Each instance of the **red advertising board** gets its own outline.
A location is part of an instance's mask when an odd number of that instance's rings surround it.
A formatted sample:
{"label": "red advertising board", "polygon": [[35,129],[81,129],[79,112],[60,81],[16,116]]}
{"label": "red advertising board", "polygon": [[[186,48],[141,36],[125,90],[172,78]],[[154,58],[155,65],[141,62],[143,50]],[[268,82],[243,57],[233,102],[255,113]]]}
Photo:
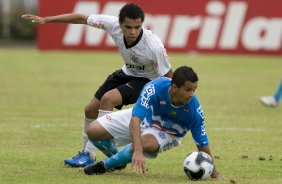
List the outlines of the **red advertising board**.
{"label": "red advertising board", "polygon": [[[62,0],[58,1],[52,0],[40,0],[39,16],[48,16],[73,12],[82,13],[86,15],[95,14],[108,14],[117,16],[121,7],[128,2],[133,2],[139,4],[145,12],[145,18],[144,25],[157,33],[163,42],[167,50],[173,52],[225,53],[248,54],[265,54],[282,55],[282,0],[173,0],[133,0],[129,1],[109,0]],[[38,47],[43,50],[52,49],[104,50],[115,50],[115,45],[109,35],[105,32],[86,25],[68,24],[53,23],[38,27]]]}

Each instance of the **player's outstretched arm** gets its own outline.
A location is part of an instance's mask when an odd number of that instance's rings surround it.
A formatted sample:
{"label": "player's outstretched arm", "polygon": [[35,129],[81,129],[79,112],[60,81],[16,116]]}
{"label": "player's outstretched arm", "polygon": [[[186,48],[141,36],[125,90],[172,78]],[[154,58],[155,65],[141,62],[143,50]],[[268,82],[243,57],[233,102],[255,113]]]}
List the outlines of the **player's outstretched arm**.
{"label": "player's outstretched arm", "polygon": [[22,18],[26,20],[30,20],[33,23],[37,25],[42,25],[48,23],[64,23],[81,24],[87,24],[87,18],[88,16],[81,14],[72,13],[70,14],[65,14],[53,16],[42,17],[30,14],[26,14],[22,15]]}

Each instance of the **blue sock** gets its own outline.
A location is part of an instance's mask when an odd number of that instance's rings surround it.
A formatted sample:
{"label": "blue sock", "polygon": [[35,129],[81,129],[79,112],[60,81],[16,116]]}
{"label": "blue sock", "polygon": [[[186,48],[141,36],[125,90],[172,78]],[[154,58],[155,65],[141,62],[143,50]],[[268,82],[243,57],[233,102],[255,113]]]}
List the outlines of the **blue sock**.
{"label": "blue sock", "polygon": [[110,157],[116,154],[117,152],[118,154],[118,149],[116,148],[111,140],[104,140],[100,141],[92,141],[93,144],[100,150],[108,157]]}
{"label": "blue sock", "polygon": [[282,94],[282,81],[281,81],[279,86],[278,86],[277,90],[274,95],[275,100],[278,102],[280,101]]}
{"label": "blue sock", "polygon": [[131,144],[128,144],[121,150],[116,154],[109,158],[105,160],[104,161],[104,165],[106,169],[111,169],[122,165],[127,164],[131,162],[133,153],[131,152],[130,147],[131,149]]}

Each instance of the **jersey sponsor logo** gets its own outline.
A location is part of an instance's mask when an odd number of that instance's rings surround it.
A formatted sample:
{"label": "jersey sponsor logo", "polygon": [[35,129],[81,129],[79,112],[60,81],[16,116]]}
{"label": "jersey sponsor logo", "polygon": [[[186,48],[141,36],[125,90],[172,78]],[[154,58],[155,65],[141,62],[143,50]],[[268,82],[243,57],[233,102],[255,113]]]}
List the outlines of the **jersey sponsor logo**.
{"label": "jersey sponsor logo", "polygon": [[145,70],[145,65],[139,66],[134,65],[130,64],[126,64],[126,67],[129,68],[139,70]]}
{"label": "jersey sponsor logo", "polygon": [[[204,7],[197,8],[197,14],[184,14],[178,15],[177,12],[169,12],[172,14],[146,14],[146,18],[144,22],[144,26],[149,27],[155,32],[157,32],[160,38],[167,48],[175,50],[183,50],[186,52],[188,48],[197,50],[210,51],[214,50],[219,51],[255,52],[260,51],[274,53],[281,53],[282,45],[282,18],[276,12],[271,10],[267,11],[256,11],[255,7],[251,1],[235,1],[213,0],[205,2]],[[98,46],[113,48],[115,44],[111,38],[104,31],[95,29],[81,25],[77,25],[69,24],[62,39],[65,46],[77,46],[83,44],[89,47]],[[117,2],[113,1],[108,1],[103,5],[97,1],[90,2],[86,1],[78,1],[75,5],[73,12],[77,13],[82,12],[86,14],[105,14],[118,15],[118,10],[126,3],[121,1]],[[256,4],[258,10],[263,9],[264,4],[263,1],[259,1]],[[100,24],[95,26],[100,28]],[[250,11],[251,15],[248,15]]]}
{"label": "jersey sponsor logo", "polygon": [[203,124],[201,126],[201,135],[206,135],[205,123],[203,121]]}
{"label": "jersey sponsor logo", "polygon": [[92,21],[91,22],[90,20],[89,25],[99,29],[104,29],[105,28],[103,24],[95,23]]}
{"label": "jersey sponsor logo", "polygon": [[[204,119],[204,115],[203,110],[201,106],[200,105],[197,109],[197,113],[201,116],[202,120],[204,120]],[[205,122],[203,121],[203,124],[201,126],[201,135],[206,135],[205,124]]]}
{"label": "jersey sponsor logo", "polygon": [[150,99],[150,95],[151,96],[155,94],[155,89],[153,84],[149,84],[149,86],[148,84],[142,92],[141,95],[141,105],[147,108],[149,108],[149,104],[148,104]]}
{"label": "jersey sponsor logo", "polygon": [[197,109],[197,113],[201,116],[202,119],[204,119],[204,115],[203,110],[201,106],[200,105]]}

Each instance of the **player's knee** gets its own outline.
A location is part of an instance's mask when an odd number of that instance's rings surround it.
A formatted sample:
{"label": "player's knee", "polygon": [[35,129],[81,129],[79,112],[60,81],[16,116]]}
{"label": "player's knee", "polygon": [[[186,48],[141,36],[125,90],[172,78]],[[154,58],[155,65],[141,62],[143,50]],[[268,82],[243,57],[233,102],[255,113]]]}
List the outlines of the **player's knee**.
{"label": "player's knee", "polygon": [[142,140],[142,144],[143,150],[144,152],[153,153],[158,151],[158,148],[159,146],[157,142],[153,141]]}
{"label": "player's knee", "polygon": [[85,108],[85,117],[93,119],[97,118],[98,114],[98,109],[100,108],[95,108],[95,106],[91,106],[91,103],[89,106],[88,104]]}
{"label": "player's knee", "polygon": [[97,128],[96,125],[97,127],[97,121],[92,122],[88,127],[87,130],[87,133],[86,131],[89,140],[93,140],[92,141],[97,139],[98,137],[97,138],[98,133],[96,132]]}
{"label": "player's knee", "polygon": [[101,99],[101,106],[106,106],[111,107],[113,108],[116,104],[117,106],[117,104],[119,100],[115,95],[110,92],[108,92],[104,94]]}

